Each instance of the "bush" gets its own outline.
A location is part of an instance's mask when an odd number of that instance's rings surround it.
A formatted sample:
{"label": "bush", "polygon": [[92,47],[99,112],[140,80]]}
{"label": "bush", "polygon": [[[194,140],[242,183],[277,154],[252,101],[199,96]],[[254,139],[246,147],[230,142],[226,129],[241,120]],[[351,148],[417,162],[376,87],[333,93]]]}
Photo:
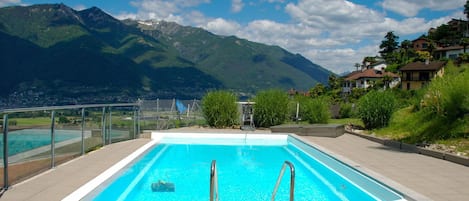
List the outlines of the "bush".
{"label": "bush", "polygon": [[469,114],[469,96],[466,94],[469,94],[469,71],[465,71],[454,75],[445,75],[444,77],[435,79],[431,82],[424,96],[422,104],[425,110],[432,114],[442,117],[445,121],[450,122],[455,121],[463,118],[467,114]]}
{"label": "bush", "polygon": [[339,117],[342,118],[349,118],[353,116],[353,105],[350,103],[341,103],[340,106],[339,113]]}
{"label": "bush", "polygon": [[310,123],[312,124],[317,123],[327,123],[331,115],[330,116],[330,111],[329,102],[326,98],[322,97],[318,97],[320,98],[309,99],[308,101],[303,102],[301,106],[300,106],[303,111],[303,116],[302,117]]}
{"label": "bush", "polygon": [[225,91],[213,91],[215,92],[210,92],[205,95],[202,100],[202,106],[203,114],[209,126],[218,128],[222,128],[237,125],[239,116],[236,101],[237,100],[235,95],[229,92]]}
{"label": "bush", "polygon": [[387,126],[395,109],[396,105],[396,100],[394,96],[391,92],[385,91],[372,91],[367,94],[359,99],[358,104],[358,114],[367,129],[381,128]]}
{"label": "bush", "polygon": [[254,108],[254,119],[256,126],[261,127],[268,127],[282,124],[287,118],[289,109],[288,108],[289,101],[288,96],[284,91],[280,90],[269,90],[265,91],[262,91],[258,93],[254,100],[255,101]]}

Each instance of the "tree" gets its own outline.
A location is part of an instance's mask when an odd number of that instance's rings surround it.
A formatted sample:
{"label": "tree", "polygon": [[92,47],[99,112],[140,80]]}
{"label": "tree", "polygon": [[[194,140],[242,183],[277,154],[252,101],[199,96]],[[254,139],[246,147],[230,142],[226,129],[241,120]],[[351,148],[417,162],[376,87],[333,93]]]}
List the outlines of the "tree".
{"label": "tree", "polygon": [[341,79],[336,76],[332,74],[333,75],[330,75],[328,79],[328,83],[329,87],[331,90],[338,89],[340,88],[342,83],[341,84]]}
{"label": "tree", "polygon": [[405,40],[401,42],[401,47],[404,51],[404,59],[403,57],[404,62],[402,63],[406,64],[409,58],[409,49],[413,48],[412,47],[412,42],[409,40]]}
{"label": "tree", "polygon": [[465,14],[467,19],[469,20],[469,0],[467,0],[464,6],[464,14]]}
{"label": "tree", "polygon": [[462,44],[463,48],[463,53],[466,53],[467,46],[469,45],[469,38],[461,38],[460,43],[461,46]]}
{"label": "tree", "polygon": [[380,46],[379,46],[381,50],[379,52],[384,59],[389,63],[394,63],[392,62],[393,58],[393,55],[394,51],[398,48],[398,44],[397,40],[400,38],[391,31],[385,35],[385,39],[382,42]]}
{"label": "tree", "polygon": [[361,66],[361,64],[359,63],[355,63],[354,66],[356,69],[357,72]]}
{"label": "tree", "polygon": [[314,86],[316,87],[311,88],[310,91],[310,96],[314,98],[318,97],[325,94],[326,92],[326,87],[321,83],[319,83]]}

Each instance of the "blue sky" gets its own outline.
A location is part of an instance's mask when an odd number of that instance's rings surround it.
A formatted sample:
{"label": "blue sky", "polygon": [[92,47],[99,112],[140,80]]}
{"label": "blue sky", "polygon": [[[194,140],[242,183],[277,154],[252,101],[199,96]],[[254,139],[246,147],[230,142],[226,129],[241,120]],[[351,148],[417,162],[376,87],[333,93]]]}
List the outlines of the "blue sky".
{"label": "blue sky", "polygon": [[130,18],[145,20],[151,19],[173,21],[183,25],[188,25],[203,28],[220,35],[233,35],[253,41],[267,44],[280,46],[294,53],[299,53],[316,63],[336,73],[355,70],[354,64],[362,61],[363,57],[378,55],[379,45],[388,31],[393,31],[402,40],[407,39],[412,40],[421,35],[426,33],[430,27],[435,27],[447,22],[452,18],[465,19],[463,12],[463,7],[465,0],[321,0],[297,0],[293,1],[285,0],[0,0],[0,7],[15,5],[28,5],[42,3],[63,3],[77,10],[83,9],[95,6],[119,19]]}

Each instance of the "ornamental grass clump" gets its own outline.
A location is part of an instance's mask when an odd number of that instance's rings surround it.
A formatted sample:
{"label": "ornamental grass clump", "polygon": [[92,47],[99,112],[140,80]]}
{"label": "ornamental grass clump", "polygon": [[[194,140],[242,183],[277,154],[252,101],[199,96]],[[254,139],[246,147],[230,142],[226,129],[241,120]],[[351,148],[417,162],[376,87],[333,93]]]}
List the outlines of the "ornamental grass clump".
{"label": "ornamental grass clump", "polygon": [[203,97],[202,102],[202,106],[203,114],[209,126],[217,128],[221,128],[230,127],[237,125],[239,116],[236,102],[237,98],[233,93],[225,91],[214,91],[208,93]]}
{"label": "ornamental grass clump", "polygon": [[304,101],[300,107],[303,109],[303,115],[304,120],[306,120],[311,124],[326,124],[330,118],[331,114],[330,115],[330,110],[329,101],[324,97],[319,97],[317,98],[312,98],[314,99],[309,98],[308,100]]}
{"label": "ornamental grass clump", "polygon": [[371,91],[364,96],[359,99],[358,104],[358,116],[363,122],[366,128],[369,129],[381,128],[386,127],[389,123],[392,115],[395,110],[396,106],[396,99],[392,93],[387,91]]}
{"label": "ornamental grass clump", "polygon": [[257,94],[254,100],[255,101],[254,108],[254,119],[256,126],[261,127],[268,127],[284,123],[287,118],[289,111],[289,100],[288,96],[284,91],[280,90],[268,90],[266,91],[262,91]]}

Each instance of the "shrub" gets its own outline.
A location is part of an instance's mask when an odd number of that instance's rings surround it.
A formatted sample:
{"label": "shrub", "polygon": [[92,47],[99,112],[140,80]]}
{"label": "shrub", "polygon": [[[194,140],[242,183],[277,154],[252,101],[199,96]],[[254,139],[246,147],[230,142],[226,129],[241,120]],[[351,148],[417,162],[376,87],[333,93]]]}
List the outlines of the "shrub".
{"label": "shrub", "polygon": [[318,97],[320,98],[309,99],[309,100],[302,103],[302,106],[300,106],[303,111],[303,116],[302,117],[310,123],[312,124],[317,123],[327,123],[331,115],[330,116],[330,111],[329,102],[326,98],[322,97]]}
{"label": "shrub", "polygon": [[262,91],[258,93],[254,100],[255,101],[254,108],[254,119],[256,126],[263,127],[268,127],[281,124],[286,121],[289,111],[288,106],[289,102],[288,95],[284,91],[280,90],[269,90],[265,91]]}
{"label": "shrub", "polygon": [[358,114],[367,129],[381,128],[387,126],[394,111],[396,106],[396,100],[394,96],[391,92],[385,91],[372,91],[367,94],[359,99],[358,104]]}
{"label": "shrub", "polygon": [[353,105],[350,103],[341,103],[340,106],[339,113],[339,117],[342,118],[349,118],[353,116]]}
{"label": "shrub", "polygon": [[445,75],[444,77],[435,79],[431,82],[424,96],[422,103],[425,110],[433,114],[440,116],[449,123],[458,119],[462,119],[466,114],[469,114],[469,96],[466,94],[469,94],[469,71],[465,71],[454,75]]}
{"label": "shrub", "polygon": [[202,100],[202,106],[203,114],[209,126],[213,127],[220,128],[228,127],[236,125],[238,120],[238,113],[236,101],[236,96],[230,92],[224,91],[213,91],[215,92],[210,92],[205,95]]}

